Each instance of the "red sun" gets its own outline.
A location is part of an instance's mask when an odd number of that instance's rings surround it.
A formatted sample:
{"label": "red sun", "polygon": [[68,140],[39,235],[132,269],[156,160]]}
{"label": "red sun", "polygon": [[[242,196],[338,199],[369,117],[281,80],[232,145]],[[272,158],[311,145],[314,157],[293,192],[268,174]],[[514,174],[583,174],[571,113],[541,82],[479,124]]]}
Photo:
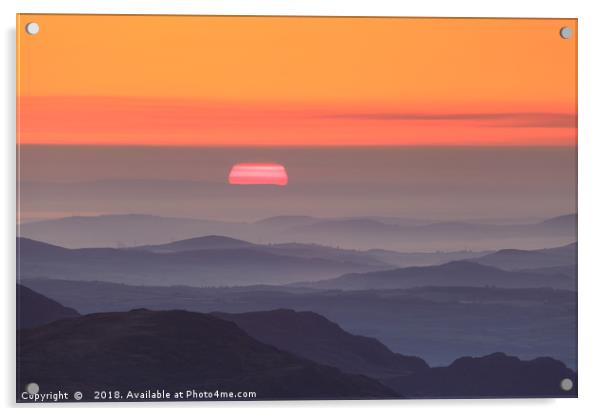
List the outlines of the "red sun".
{"label": "red sun", "polygon": [[234,165],[231,169],[229,176],[229,183],[235,185],[272,185],[285,186],[288,182],[288,177],[286,169],[283,165],[275,163],[240,163]]}

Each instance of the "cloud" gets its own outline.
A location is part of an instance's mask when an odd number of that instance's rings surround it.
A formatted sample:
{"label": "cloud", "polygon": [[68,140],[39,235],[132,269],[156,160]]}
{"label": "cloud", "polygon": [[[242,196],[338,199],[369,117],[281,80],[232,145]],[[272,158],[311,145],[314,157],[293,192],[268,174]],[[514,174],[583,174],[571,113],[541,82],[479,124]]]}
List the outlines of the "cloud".
{"label": "cloud", "polygon": [[444,121],[473,122],[481,126],[489,127],[544,128],[577,128],[577,114],[569,113],[537,112],[516,112],[494,113],[405,113],[381,112],[379,113],[346,113],[327,115],[327,118],[358,120],[405,121]]}

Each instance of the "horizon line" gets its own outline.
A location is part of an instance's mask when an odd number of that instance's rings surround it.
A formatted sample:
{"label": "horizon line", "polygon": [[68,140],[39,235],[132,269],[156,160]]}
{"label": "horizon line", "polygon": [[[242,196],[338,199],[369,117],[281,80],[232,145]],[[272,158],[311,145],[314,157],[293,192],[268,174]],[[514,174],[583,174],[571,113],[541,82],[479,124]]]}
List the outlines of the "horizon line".
{"label": "horizon line", "polygon": [[327,144],[321,145],[317,144],[305,145],[300,144],[296,145],[276,144],[259,144],[255,145],[247,144],[206,144],[202,145],[180,144],[145,144],[125,143],[121,144],[117,143],[55,143],[51,142],[45,143],[19,143],[17,139],[17,148],[22,147],[78,147],[91,148],[95,147],[104,148],[114,147],[123,148],[200,148],[223,149],[246,149],[269,148],[285,149],[289,148],[294,149],[300,149],[356,148],[360,149],[373,148],[485,148],[578,148],[578,143],[560,144],[541,144],[525,143],[524,145],[515,143],[509,144],[500,143],[466,144],[362,144]]}

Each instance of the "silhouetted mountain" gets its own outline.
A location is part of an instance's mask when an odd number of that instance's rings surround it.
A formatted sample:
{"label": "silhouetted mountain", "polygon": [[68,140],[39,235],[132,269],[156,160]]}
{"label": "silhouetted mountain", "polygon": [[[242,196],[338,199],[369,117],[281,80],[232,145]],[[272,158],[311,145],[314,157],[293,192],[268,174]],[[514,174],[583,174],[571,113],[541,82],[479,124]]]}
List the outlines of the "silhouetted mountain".
{"label": "silhouetted mountain", "polygon": [[286,286],[266,286],[215,288],[152,286],[133,286],[121,284],[43,279],[24,279],[22,283],[42,294],[77,309],[81,313],[129,310],[135,308],[147,308],[160,310],[181,309],[203,312],[221,311],[231,313],[240,313],[285,308],[300,311],[314,311],[353,334],[376,338],[393,351],[423,358],[431,365],[446,365],[463,355],[480,356],[500,350],[527,360],[545,355],[557,358],[573,368],[576,364],[577,304],[577,293],[573,291],[557,290],[547,288],[507,289],[487,287],[430,287],[358,291],[321,290]]}
{"label": "silhouetted mountain", "polygon": [[31,222],[20,224],[20,236],[53,243],[67,248],[133,246],[147,244],[155,244],[213,234],[230,235],[235,231],[244,232],[246,223],[233,223],[185,218],[174,218],[140,214],[126,214],[122,215],[77,216],[58,219]]}
{"label": "silhouetted mountain", "polygon": [[[387,382],[395,390],[413,398],[438,398],[513,397],[517,398],[526,397],[544,398],[549,397],[577,397],[577,384],[576,373],[565,366],[562,362],[549,358],[539,358],[528,361],[522,361],[515,357],[508,356],[502,353],[496,353],[478,358],[466,357],[455,360],[449,367],[439,367],[427,369],[407,376],[398,377]],[[574,384],[570,391],[564,391],[561,387],[561,381],[566,378],[570,379]]]}
{"label": "silhouetted mountain", "polygon": [[[433,220],[414,218],[401,217],[381,216],[359,216],[355,217],[349,217],[352,219],[365,219],[377,221],[384,224],[393,224],[403,226],[414,226],[425,225],[430,224],[434,222]],[[341,218],[344,219],[350,219],[348,218]]]}
{"label": "silhouetted mountain", "polygon": [[481,257],[492,252],[486,251],[471,251],[467,250],[444,252],[446,251],[428,252],[400,252],[378,249],[371,249],[364,252],[375,258],[381,260],[382,262],[390,264],[394,266],[401,267],[426,266],[437,265],[459,260],[469,260],[475,258]]}
{"label": "silhouetted mountain", "polygon": [[[160,253],[214,249],[225,249],[248,248],[267,253],[309,259],[321,259],[360,265],[373,270],[390,268],[392,265],[378,259],[379,256],[356,250],[348,250],[313,244],[289,243],[267,244],[258,244],[223,236],[206,236],[173,242],[165,244],[133,247],[132,250],[140,250]],[[423,257],[428,258],[428,252]]]}
{"label": "silhouetted mountain", "polygon": [[320,315],[313,312],[297,312],[287,309],[233,314],[217,312],[212,315],[234,322],[255,339],[321,364],[335,367],[346,373],[362,374],[379,379],[406,374],[424,369],[429,366],[421,358],[406,356],[394,353],[376,339],[351,334],[343,330],[340,326]]}
{"label": "silhouetted mountain", "polygon": [[311,283],[299,283],[302,285],[315,288],[326,289],[358,290],[375,289],[409,288],[423,286],[460,286],[516,288],[526,288],[547,287],[572,290],[576,288],[575,281],[563,275],[546,275],[523,272],[511,272],[467,261],[456,261],[437,266],[413,267],[373,272],[348,274],[337,278]]}
{"label": "silhouetted mountain", "polygon": [[258,244],[222,236],[207,236],[178,241],[165,244],[134,247],[132,249],[156,252],[171,252],[210,249],[238,248],[251,247],[257,250],[277,254],[305,258],[317,258],[361,264],[376,269],[389,269],[396,266],[402,267],[432,265],[439,264],[455,260],[461,260],[481,257],[491,252],[458,251],[452,252],[416,252],[404,253],[387,250],[373,249],[364,251],[360,250],[344,249],[317,244],[303,243],[290,243]]}
{"label": "silhouetted mountain", "polygon": [[166,252],[191,251],[210,249],[222,249],[245,248],[258,246],[254,244],[246,241],[223,236],[211,235],[210,236],[206,236],[176,241],[170,243],[157,245],[150,245],[134,247],[131,249],[150,251],[159,253]]}
{"label": "silhouetted mountain", "polygon": [[373,219],[365,218],[351,218],[347,219],[336,219],[322,220],[301,226],[289,230],[295,234],[310,233],[322,234],[333,233],[345,235],[355,235],[358,233],[394,233],[398,231],[399,226],[395,224],[387,224]]}
{"label": "silhouetted mountain", "polygon": [[360,249],[383,248],[399,251],[415,250],[426,251],[438,250],[455,251],[463,248],[470,247],[475,250],[487,250],[504,245],[513,247],[526,248],[565,244],[576,239],[576,215],[572,214],[532,224],[491,224],[460,222],[436,222],[429,224],[408,225],[391,222],[384,222],[371,218],[327,219],[294,226],[286,230],[287,235],[296,241],[304,242],[309,241],[322,244],[347,247],[351,244]]}
{"label": "silhouetted mountain", "polygon": [[[373,266],[375,270],[380,269],[389,269],[396,266],[402,267],[434,265],[452,261],[482,257],[490,252],[459,251],[451,252],[427,252],[403,253],[389,250],[373,249],[364,251],[336,248],[317,244],[299,243],[256,244],[250,242],[223,236],[205,236],[163,244],[133,247],[132,249],[156,252],[168,252],[187,251],[207,249],[252,248],[258,250],[275,254],[306,258],[317,258],[349,262],[364,265],[368,267]],[[281,217],[275,217],[274,220],[281,220]]]}
{"label": "silhouetted mountain", "polygon": [[263,219],[255,222],[256,225],[263,227],[270,228],[274,230],[281,230],[286,229],[297,226],[312,224],[317,222],[321,219],[309,216],[291,215],[284,215],[282,216],[275,216]]}
{"label": "silhouetted mountain", "polygon": [[539,252],[553,256],[558,258],[562,258],[566,260],[566,264],[571,264],[570,261],[576,262],[577,258],[577,252],[578,244],[579,243],[575,242],[570,244],[558,247],[540,249]]}
{"label": "silhouetted mountain", "polygon": [[506,270],[512,270],[549,268],[561,266],[571,266],[577,264],[577,243],[573,243],[568,245],[553,248],[534,250],[527,250],[505,249],[471,260],[480,264],[491,266]]}
{"label": "silhouetted mountain", "polygon": [[17,284],[17,329],[34,327],[58,320],[67,318],[71,318],[79,316],[78,312],[72,308],[68,308],[55,301],[32,290],[27,287]]}
{"label": "silhouetted mountain", "polygon": [[559,216],[545,220],[535,225],[540,227],[544,227],[548,229],[553,229],[553,228],[565,230],[567,228],[576,230],[577,226],[577,214],[568,214]]}
{"label": "silhouetted mountain", "polygon": [[365,376],[344,374],[335,368],[321,365],[256,341],[234,324],[210,315],[176,310],[157,312],[145,310],[134,310],[129,312],[95,314],[56,322],[40,327],[19,332],[17,352],[17,383],[19,392],[29,382],[34,381],[39,384],[41,392],[78,390],[84,392],[84,399],[92,400],[92,390],[143,391],[147,389],[164,389],[171,392],[193,389],[204,391],[256,391],[257,399],[384,398],[397,396],[389,388]]}
{"label": "silhouetted mountain", "polygon": [[375,270],[383,270],[391,267],[393,265],[382,260],[378,256],[366,251],[336,248],[317,244],[289,243],[278,243],[262,246],[263,250],[276,254],[287,255],[304,258],[318,258],[362,264]]}
{"label": "silhouetted mountain", "polygon": [[64,255],[70,251],[65,248],[43,242],[30,239],[26,238],[17,238],[16,242],[17,254],[18,252],[17,258],[19,261],[19,267],[21,264],[20,260],[27,260],[19,258],[19,253],[34,253],[40,258],[45,258],[50,259],[55,256],[59,256]]}
{"label": "silhouetted mountain", "polygon": [[166,242],[194,238],[206,235],[218,235],[249,241],[253,243],[283,243],[293,241],[300,243],[317,244],[356,250],[383,249],[397,251],[460,251],[468,249],[475,251],[497,250],[502,247],[528,249],[565,244],[576,240],[576,214],[553,218],[542,222],[523,224],[485,224],[481,222],[435,222],[426,224],[422,221],[414,221],[375,216],[371,217],[319,218],[301,216],[288,216],[274,217],[255,222],[233,222],[161,217],[156,216],[131,214],[127,215],[104,215],[92,217],[74,217],[25,223],[20,226],[20,236],[48,242],[69,248],[135,246],[161,244]]}
{"label": "silhouetted mountain", "polygon": [[276,230],[287,230],[292,227],[305,226],[333,221],[366,221],[370,222],[374,221],[383,224],[408,225],[423,225],[432,223],[432,221],[422,219],[375,216],[354,217],[342,218],[321,218],[308,216],[292,215],[284,215],[280,216],[275,216],[263,219],[254,223],[258,225],[270,227]]}
{"label": "silhouetted mountain", "polygon": [[67,249],[23,238],[19,238],[17,243],[20,277],[43,277],[79,280],[96,280],[128,283],[165,285],[182,284],[202,286],[220,286],[271,283],[282,284],[304,279],[311,279],[333,277],[349,271],[363,271],[383,268],[372,265],[360,264],[341,260],[290,256],[273,253],[269,250],[262,247],[257,248],[253,246],[237,248],[211,249],[158,253],[142,250],[105,248]]}

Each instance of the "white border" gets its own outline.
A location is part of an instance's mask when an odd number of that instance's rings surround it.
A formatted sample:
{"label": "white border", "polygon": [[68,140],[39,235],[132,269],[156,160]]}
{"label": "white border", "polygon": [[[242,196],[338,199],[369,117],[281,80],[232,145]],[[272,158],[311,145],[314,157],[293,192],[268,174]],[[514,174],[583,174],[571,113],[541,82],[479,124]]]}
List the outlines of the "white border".
{"label": "white border", "polygon": [[[599,255],[600,249],[602,205],[601,191],[602,185],[602,131],[598,103],[602,97],[601,81],[602,67],[602,15],[598,1],[576,0],[557,1],[500,0],[496,1],[452,0],[389,1],[383,0],[162,0],[2,0],[0,4],[2,25],[2,96],[0,100],[0,114],[4,128],[1,153],[3,163],[1,189],[3,198],[1,222],[3,248],[0,252],[4,269],[1,279],[4,286],[3,319],[5,335],[1,344],[3,365],[0,380],[0,394],[4,406],[14,407],[14,346],[15,206],[14,37],[15,13],[107,13],[130,14],[192,14],[366,16],[487,17],[579,17],[579,282],[579,399],[547,400],[477,400],[349,402],[289,402],[168,404],[150,403],[143,405],[145,412],[163,414],[170,409],[207,412],[233,413],[237,411],[261,414],[344,412],[351,415],[364,415],[373,409],[379,412],[397,414],[401,411],[451,415],[500,415],[529,413],[550,415],[589,414],[601,408],[598,390],[602,373],[601,363],[602,348],[600,326],[602,288]],[[82,411],[82,406],[51,405],[44,409],[51,412]],[[112,412],[127,412],[141,404],[110,404]],[[84,410],[101,414],[108,410],[106,404]]]}
{"label": "white border", "polygon": [[43,0],[17,0],[19,12],[25,13],[29,12],[74,13],[163,14],[199,14],[274,15],[373,16],[427,16],[486,17],[490,16],[507,17],[576,17],[582,8],[579,1],[561,1],[555,0],[541,1],[507,0],[494,5],[484,5],[483,2],[459,0],[453,1],[414,1],[410,2],[379,0],[362,1],[346,0],[258,0],[254,1],[242,0],[147,0],[143,2],[136,1],[114,0],[85,1],[77,0],[57,0],[50,2]]}

